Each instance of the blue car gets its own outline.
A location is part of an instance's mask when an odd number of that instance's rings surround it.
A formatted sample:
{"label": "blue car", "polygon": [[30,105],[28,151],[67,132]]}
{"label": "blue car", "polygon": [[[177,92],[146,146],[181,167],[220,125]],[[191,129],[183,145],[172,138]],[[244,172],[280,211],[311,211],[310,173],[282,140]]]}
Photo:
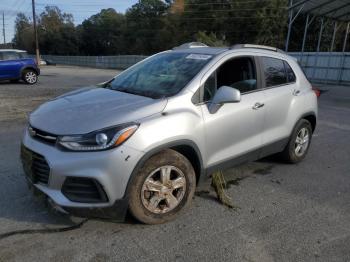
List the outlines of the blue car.
{"label": "blue car", "polygon": [[9,80],[12,82],[17,82],[22,79],[26,83],[31,85],[36,83],[38,79],[38,75],[40,74],[40,70],[37,65],[35,60],[33,58],[29,58],[26,51],[11,49],[0,49],[0,80]]}

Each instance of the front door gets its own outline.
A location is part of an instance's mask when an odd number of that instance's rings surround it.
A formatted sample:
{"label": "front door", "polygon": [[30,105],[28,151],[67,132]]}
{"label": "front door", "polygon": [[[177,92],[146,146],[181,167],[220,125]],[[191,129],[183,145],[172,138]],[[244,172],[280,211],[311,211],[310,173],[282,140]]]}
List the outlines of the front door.
{"label": "front door", "polygon": [[21,61],[17,53],[15,52],[10,51],[0,52],[0,78],[4,79],[8,79],[15,78],[19,77],[20,71],[21,65],[22,67]]}
{"label": "front door", "polygon": [[[262,142],[262,131],[265,111],[264,108],[264,95],[260,88],[259,74],[257,73],[255,59],[252,57],[236,57],[223,62],[210,76],[205,82],[203,86],[203,98],[206,103],[201,105],[202,112],[205,126],[206,138],[206,157],[209,169],[217,167],[228,168],[231,164],[257,158]],[[232,103],[224,104],[216,113],[210,113],[208,107],[217,89],[222,86],[229,86],[237,89],[241,91],[241,101],[237,103]]]}

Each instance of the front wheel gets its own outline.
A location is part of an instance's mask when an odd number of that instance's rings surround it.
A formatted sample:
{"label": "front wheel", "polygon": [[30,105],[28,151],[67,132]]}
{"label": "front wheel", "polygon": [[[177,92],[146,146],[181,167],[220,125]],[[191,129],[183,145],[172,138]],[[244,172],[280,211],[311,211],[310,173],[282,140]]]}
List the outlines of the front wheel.
{"label": "front wheel", "polygon": [[31,85],[36,83],[38,79],[38,77],[37,73],[33,70],[32,70],[28,69],[30,70],[25,70],[22,75],[22,78],[24,82]]}
{"label": "front wheel", "polygon": [[184,209],[190,204],[194,194],[196,183],[196,178],[194,170],[188,159],[179,153],[173,150],[168,149],[153,156],[148,160],[145,163],[131,182],[129,193],[129,209],[132,215],[141,222],[148,224],[160,224],[172,220]]}
{"label": "front wheel", "polygon": [[306,119],[301,119],[297,124],[293,131],[293,132],[287,145],[283,152],[281,153],[284,160],[285,160],[290,163],[297,163],[303,160],[305,157],[308,151],[311,142],[312,134],[312,127],[309,121],[305,120]]}

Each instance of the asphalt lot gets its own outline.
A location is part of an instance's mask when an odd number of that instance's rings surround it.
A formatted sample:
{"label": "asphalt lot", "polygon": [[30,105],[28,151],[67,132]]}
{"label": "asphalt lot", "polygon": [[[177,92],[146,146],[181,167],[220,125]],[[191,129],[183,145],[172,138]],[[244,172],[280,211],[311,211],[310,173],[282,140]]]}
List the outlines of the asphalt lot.
{"label": "asphalt lot", "polygon": [[[114,223],[96,220],[90,220],[80,228],[62,233],[16,235],[0,240],[0,261],[180,261],[350,261],[350,87],[325,86],[321,88],[329,91],[322,94],[319,103],[319,121],[308,156],[303,162],[297,165],[287,165],[272,159],[266,159],[244,165],[238,168],[225,171],[230,186],[227,192],[233,198],[234,204],[240,207],[237,211],[229,210],[217,202],[213,191],[206,184],[199,188],[191,209],[175,221],[162,225],[152,226],[142,225],[130,219],[125,223]],[[82,219],[65,217],[48,211],[43,200],[32,196],[26,185],[19,159],[20,138],[26,121],[26,114],[44,101],[73,89],[105,81],[117,73],[116,71],[71,67],[57,67],[43,67],[39,83],[34,86],[19,84],[0,83],[0,234],[17,230],[55,228],[72,225]]]}

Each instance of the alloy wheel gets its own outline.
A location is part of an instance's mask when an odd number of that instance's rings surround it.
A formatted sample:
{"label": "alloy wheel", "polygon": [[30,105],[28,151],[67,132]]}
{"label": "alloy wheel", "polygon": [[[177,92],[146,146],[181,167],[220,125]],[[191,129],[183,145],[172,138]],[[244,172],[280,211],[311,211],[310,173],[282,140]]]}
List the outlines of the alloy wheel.
{"label": "alloy wheel", "polygon": [[300,157],[304,155],[308,148],[310,139],[310,135],[308,129],[304,127],[299,131],[295,141],[295,152],[296,156]]}
{"label": "alloy wheel", "polygon": [[156,214],[163,214],[169,212],[174,209],[179,205],[185,194],[186,190],[186,179],[184,173],[179,169],[173,166],[163,166],[159,168],[150,173],[150,175],[146,179],[143,184],[141,192],[141,198],[143,206],[149,211]]}
{"label": "alloy wheel", "polygon": [[37,76],[34,72],[30,71],[25,74],[25,78],[26,82],[31,83],[29,84],[34,84],[37,80]]}

